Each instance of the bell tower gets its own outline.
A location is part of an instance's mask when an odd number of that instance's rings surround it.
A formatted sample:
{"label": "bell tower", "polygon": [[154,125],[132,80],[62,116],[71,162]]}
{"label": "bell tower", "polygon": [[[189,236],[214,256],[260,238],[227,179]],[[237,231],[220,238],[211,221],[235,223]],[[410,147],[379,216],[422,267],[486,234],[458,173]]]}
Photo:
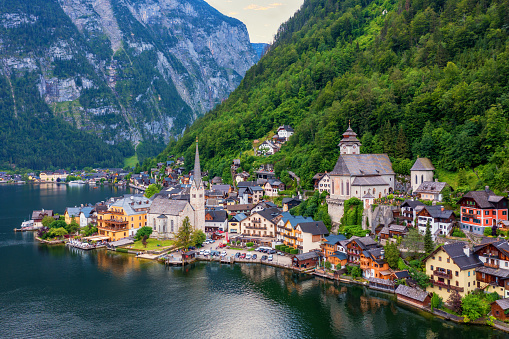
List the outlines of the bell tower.
{"label": "bell tower", "polygon": [[194,169],[193,176],[193,180],[191,184],[190,195],[190,203],[194,211],[194,221],[193,225],[195,229],[200,229],[205,232],[205,191],[201,176],[201,170],[198,147],[198,137],[196,140],[196,148]]}
{"label": "bell tower", "polygon": [[360,151],[361,143],[357,138],[357,134],[352,130],[350,124],[350,120],[349,122],[349,126],[347,130],[343,133],[343,138],[338,145],[340,149],[340,153],[341,155],[346,154],[360,154]]}

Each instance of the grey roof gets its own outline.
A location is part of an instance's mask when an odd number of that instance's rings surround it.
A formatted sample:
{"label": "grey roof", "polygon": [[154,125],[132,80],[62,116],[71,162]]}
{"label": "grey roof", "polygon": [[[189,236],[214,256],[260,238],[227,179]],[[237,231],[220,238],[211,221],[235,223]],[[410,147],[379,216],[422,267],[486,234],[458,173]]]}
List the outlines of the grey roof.
{"label": "grey roof", "polygon": [[257,186],[257,183],[254,181],[242,181],[237,184],[237,187],[244,187]]}
{"label": "grey roof", "polygon": [[81,209],[80,207],[69,207],[65,209],[70,217],[74,217],[79,216]]}
{"label": "grey roof", "polygon": [[243,213],[239,213],[234,216],[229,220],[234,222],[236,221],[239,222],[247,218],[247,216]]}
{"label": "grey roof", "polygon": [[222,191],[220,192],[228,193],[231,188],[231,186],[227,184],[214,184],[216,185],[211,185],[211,190]]}
{"label": "grey roof", "polygon": [[330,256],[334,257],[339,258],[337,259],[343,260],[347,259],[347,255],[345,253],[337,251],[336,251]]}
{"label": "grey roof", "polygon": [[428,158],[418,158],[415,162],[411,169],[411,171],[430,171],[435,170],[435,169],[431,162]]}
{"label": "grey roof", "polygon": [[342,134],[343,138],[342,139],[338,145],[339,146],[344,143],[357,143],[361,142],[357,139],[357,134],[353,131],[350,125],[349,125],[348,129]]}
{"label": "grey roof", "polygon": [[414,288],[404,285],[399,285],[396,290],[395,293],[420,302],[424,302],[424,300],[428,297],[428,293],[419,289]]}
{"label": "grey roof", "polygon": [[323,221],[313,221],[311,222],[305,222],[297,224],[298,227],[299,225],[303,233],[309,233],[313,235],[320,235],[329,234],[328,228],[324,225]]}
{"label": "grey roof", "polygon": [[416,208],[418,206],[424,206],[426,205],[422,202],[418,200],[406,200],[402,203],[401,207],[407,207],[407,206],[412,208]]}
{"label": "grey roof", "polygon": [[228,205],[227,204],[226,209],[231,212],[238,211],[249,210],[249,211],[255,206],[252,204],[238,204],[234,205]]}
{"label": "grey roof", "polygon": [[355,178],[352,183],[352,186],[384,186],[389,184],[380,176],[364,176],[362,177],[355,177]]}
{"label": "grey roof", "polygon": [[507,299],[500,299],[495,301],[495,303],[496,303],[504,310],[505,310],[509,309],[509,299],[505,298]]}
{"label": "grey roof", "polygon": [[458,243],[446,244],[441,247],[451,258],[458,267],[462,270],[466,270],[471,269],[477,267],[483,266],[483,263],[479,259],[477,255],[472,254],[468,256],[465,254],[463,248],[468,245],[463,242],[456,242]]}
{"label": "grey roof", "polygon": [[400,271],[394,272],[394,273],[398,279],[401,279],[410,277],[408,270],[402,270],[404,271]]}
{"label": "grey roof", "polygon": [[341,241],[346,240],[346,238],[345,236],[341,234],[335,235],[336,234],[332,234],[324,238],[325,239],[324,243],[331,245],[333,245],[340,242]]}
{"label": "grey roof", "polygon": [[152,205],[152,201],[142,195],[124,195],[124,197],[114,202],[110,207],[121,207],[125,211],[126,215],[130,215],[139,214],[141,209],[147,209]]}
{"label": "grey roof", "polygon": [[83,207],[80,214],[83,213],[85,217],[85,218],[89,218],[94,208],[92,207]]}
{"label": "grey roof", "polygon": [[389,231],[400,232],[408,232],[408,230],[407,226],[394,224],[389,225]]}
{"label": "grey roof", "polygon": [[380,234],[389,234],[389,227],[387,226],[385,226],[381,229]]}
{"label": "grey roof", "polygon": [[179,213],[183,211],[185,207],[189,204],[187,200],[179,200],[169,199],[163,196],[157,196],[153,201],[151,207],[150,205],[149,213],[152,214],[179,215]]}
{"label": "grey roof", "polygon": [[334,168],[330,174],[335,175],[350,175],[355,176],[378,175],[394,175],[391,162],[387,154],[353,154],[351,155],[347,154],[345,155],[340,155]]}
{"label": "grey roof", "polygon": [[319,254],[317,252],[313,251],[305,253],[301,254],[299,254],[295,255],[295,259],[296,257],[299,261],[304,260],[312,259],[320,257],[319,256]]}
{"label": "grey roof", "polygon": [[270,221],[280,214],[280,211],[276,208],[268,208],[261,211],[256,212],[255,214],[259,214],[260,215],[264,218]]}
{"label": "grey roof", "polygon": [[205,222],[225,222],[223,221],[227,220],[227,212],[223,210],[208,210],[204,213],[207,215],[208,213],[212,218],[212,220],[205,220]]}
{"label": "grey roof", "polygon": [[370,199],[375,198],[368,190],[368,193],[367,193],[361,198],[366,199]]}
{"label": "grey roof", "polygon": [[497,277],[505,279],[509,278],[509,270],[503,269],[496,269],[488,267],[483,266],[481,267],[476,268],[476,272],[479,272],[491,275]]}
{"label": "grey roof", "polygon": [[423,209],[424,209],[434,218],[448,219],[452,216],[454,212],[451,210],[446,210],[445,207],[442,211],[442,206],[438,205],[434,205],[436,206],[424,206]]}
{"label": "grey roof", "polygon": [[389,286],[393,287],[394,286],[394,282],[390,281],[392,280],[387,280],[378,278],[374,278],[372,277],[367,279],[368,282],[373,283]]}
{"label": "grey roof", "polygon": [[[471,191],[465,194],[461,200],[465,198],[471,198],[482,208],[495,208],[494,203],[496,203],[503,199],[504,199],[504,197],[496,196],[493,191],[489,190],[484,190],[480,191]],[[492,197],[497,197],[495,198]]]}
{"label": "grey roof", "polygon": [[199,157],[198,142],[198,137],[196,140],[196,146],[195,159],[193,175],[193,182],[195,185],[195,187],[200,188],[202,184],[201,171],[200,161]]}
{"label": "grey roof", "polygon": [[302,202],[301,201],[300,199],[296,198],[283,198],[282,200],[282,204],[284,204],[294,201],[298,203]]}
{"label": "grey roof", "polygon": [[481,244],[474,247],[474,252],[478,252],[481,249],[490,244],[491,244],[500,251],[505,252],[505,254],[509,256],[509,244],[506,239],[501,240],[495,239],[497,238],[491,238],[487,237],[482,239]]}
{"label": "grey roof", "polygon": [[290,132],[294,132],[294,130],[291,126],[287,125],[283,125],[279,127],[278,130],[282,129],[286,130]]}
{"label": "grey roof", "polygon": [[439,194],[448,184],[445,182],[423,182],[415,191],[414,193],[426,193]]}
{"label": "grey roof", "polygon": [[[378,242],[377,244],[371,237],[367,236],[363,237],[360,237],[353,240],[360,246],[362,247],[360,248],[367,249],[368,247],[377,246],[378,246]],[[353,238],[352,236],[351,240]]]}

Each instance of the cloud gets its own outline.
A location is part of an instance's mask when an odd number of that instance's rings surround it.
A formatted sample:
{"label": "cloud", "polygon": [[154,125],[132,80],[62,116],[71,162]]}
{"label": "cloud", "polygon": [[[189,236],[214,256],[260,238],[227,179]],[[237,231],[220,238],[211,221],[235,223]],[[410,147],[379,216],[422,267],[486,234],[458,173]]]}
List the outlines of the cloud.
{"label": "cloud", "polygon": [[262,11],[276,8],[283,5],[282,3],[273,3],[266,6],[262,6],[254,4],[251,4],[244,8],[244,10],[251,10]]}
{"label": "cloud", "polygon": [[237,12],[230,12],[226,15],[230,16],[234,16],[240,14]]}

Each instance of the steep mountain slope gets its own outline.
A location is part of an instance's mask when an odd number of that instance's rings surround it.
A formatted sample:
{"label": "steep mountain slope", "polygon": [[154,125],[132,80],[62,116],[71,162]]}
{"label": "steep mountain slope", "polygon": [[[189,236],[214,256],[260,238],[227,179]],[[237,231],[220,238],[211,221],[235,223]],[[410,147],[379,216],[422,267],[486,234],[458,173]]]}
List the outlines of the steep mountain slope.
{"label": "steep mountain slope", "polygon": [[[0,55],[1,75],[10,89],[13,107],[5,109],[13,115],[4,117],[14,121],[25,111],[24,118],[32,120],[41,115],[57,116],[78,129],[92,133],[110,144],[122,144],[126,139],[135,145],[144,140],[146,146],[157,147],[173,136],[179,135],[187,124],[222,101],[240,82],[246,71],[257,59],[244,24],[221,14],[202,0],[0,0]],[[21,103],[26,99],[35,105],[30,112],[26,112],[27,107]],[[18,158],[11,161],[21,165],[24,161]],[[30,97],[24,98],[29,91]]]}
{"label": "steep mountain slope", "polygon": [[257,161],[276,162],[276,173],[288,168],[297,173],[306,187],[311,187],[311,178],[317,171],[331,171],[338,155],[337,145],[350,119],[353,128],[362,138],[364,152],[385,152],[390,155],[398,172],[405,173],[416,156],[428,156],[440,168],[453,171],[478,166],[481,183],[490,183],[500,188],[509,186],[506,178],[509,173],[508,157],[509,75],[509,0],[491,0],[479,2],[467,0],[388,0],[366,1],[306,0],[299,12],[281,27],[270,51],[248,72],[240,85],[223,104],[195,122],[179,141],[170,143],[164,154],[183,154],[192,162],[192,142],[198,135],[205,166],[214,175],[227,174],[229,162],[243,151],[243,163],[248,170],[254,159],[246,153],[253,147],[253,140],[271,135],[281,123],[293,125],[296,133],[277,155]]}

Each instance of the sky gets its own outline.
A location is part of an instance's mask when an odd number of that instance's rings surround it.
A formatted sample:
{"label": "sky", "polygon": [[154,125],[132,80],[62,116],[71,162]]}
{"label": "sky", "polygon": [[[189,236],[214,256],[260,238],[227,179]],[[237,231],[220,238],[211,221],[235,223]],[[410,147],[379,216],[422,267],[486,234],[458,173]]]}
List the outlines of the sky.
{"label": "sky", "polygon": [[252,43],[271,43],[275,34],[281,23],[287,21],[301,6],[304,0],[204,0],[209,4],[225,15],[236,18],[243,22],[247,27],[250,37]]}

